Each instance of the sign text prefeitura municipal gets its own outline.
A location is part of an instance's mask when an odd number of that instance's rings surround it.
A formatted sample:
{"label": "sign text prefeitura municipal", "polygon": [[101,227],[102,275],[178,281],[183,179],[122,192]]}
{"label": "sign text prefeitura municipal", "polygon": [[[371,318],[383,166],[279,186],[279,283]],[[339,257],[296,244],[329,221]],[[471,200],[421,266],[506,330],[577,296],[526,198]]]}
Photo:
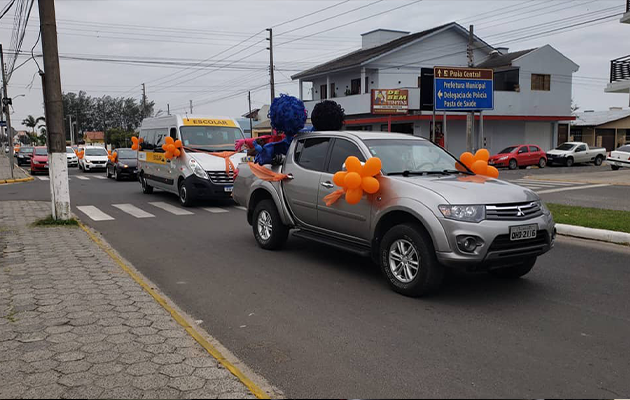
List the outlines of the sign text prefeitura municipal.
{"label": "sign text prefeitura municipal", "polygon": [[442,67],[435,67],[434,71],[435,75],[435,110],[444,111],[471,111],[490,110],[494,109],[493,70],[489,69],[460,68]]}

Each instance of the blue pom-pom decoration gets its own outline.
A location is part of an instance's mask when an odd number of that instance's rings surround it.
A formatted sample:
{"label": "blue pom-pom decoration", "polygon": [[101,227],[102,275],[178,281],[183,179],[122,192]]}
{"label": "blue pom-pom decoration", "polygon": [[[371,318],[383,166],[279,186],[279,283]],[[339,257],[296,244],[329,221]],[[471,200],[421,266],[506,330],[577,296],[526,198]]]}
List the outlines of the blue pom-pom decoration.
{"label": "blue pom-pom decoration", "polygon": [[300,132],[304,127],[307,119],[307,115],[304,103],[295,97],[283,94],[272,102],[268,116],[272,126],[275,130],[288,136],[292,136]]}

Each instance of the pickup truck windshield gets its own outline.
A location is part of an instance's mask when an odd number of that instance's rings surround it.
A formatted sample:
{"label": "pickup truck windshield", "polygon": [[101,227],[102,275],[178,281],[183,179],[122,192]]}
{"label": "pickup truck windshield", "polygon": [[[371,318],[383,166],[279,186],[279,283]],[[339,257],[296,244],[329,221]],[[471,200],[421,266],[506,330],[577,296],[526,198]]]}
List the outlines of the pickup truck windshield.
{"label": "pickup truck windshield", "polygon": [[458,165],[465,170],[467,170],[458,160],[446,151],[430,142],[421,140],[393,140],[385,139],[375,140],[365,140],[365,143],[374,157],[379,157],[382,162],[382,169],[385,174],[401,174],[405,172],[420,174],[421,173],[443,173],[447,172],[458,173],[457,166]]}
{"label": "pickup truck windshield", "polygon": [[106,150],[104,149],[86,149],[85,152],[85,156],[107,156],[108,154]]}
{"label": "pickup truck windshield", "polygon": [[237,140],[244,139],[241,130],[237,128],[206,126],[188,126],[179,128],[184,146],[209,151],[219,152],[228,151],[234,151],[234,144]]}
{"label": "pickup truck windshield", "polygon": [[117,152],[119,160],[120,159],[135,159],[137,158],[137,154],[136,151],[130,150],[120,150]]}
{"label": "pickup truck windshield", "polygon": [[575,145],[567,144],[563,144],[556,148],[556,150],[566,151],[569,151],[576,147]]}

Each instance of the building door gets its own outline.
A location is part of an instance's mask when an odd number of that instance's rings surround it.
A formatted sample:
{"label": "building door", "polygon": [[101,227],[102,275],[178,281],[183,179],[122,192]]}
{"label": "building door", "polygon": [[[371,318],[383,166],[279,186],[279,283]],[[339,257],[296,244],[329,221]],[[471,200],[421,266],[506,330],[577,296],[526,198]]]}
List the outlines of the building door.
{"label": "building door", "polygon": [[327,93],[327,85],[325,84],[320,86],[320,99],[323,100],[327,99],[328,98]]}
{"label": "building door", "polygon": [[561,144],[569,141],[569,125],[565,124],[559,124],[558,129],[558,144]]}
{"label": "building door", "polygon": [[598,146],[605,147],[607,151],[611,151],[615,150],[616,141],[615,136],[615,129],[596,129],[596,142]]}

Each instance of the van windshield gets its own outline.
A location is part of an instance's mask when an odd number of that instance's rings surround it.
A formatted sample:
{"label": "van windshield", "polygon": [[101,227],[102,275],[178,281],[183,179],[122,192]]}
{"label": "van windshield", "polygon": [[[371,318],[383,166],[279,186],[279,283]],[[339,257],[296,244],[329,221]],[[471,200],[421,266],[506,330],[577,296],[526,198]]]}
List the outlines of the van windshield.
{"label": "van windshield", "polygon": [[237,128],[208,126],[186,126],[180,128],[180,132],[184,146],[213,152],[234,151],[235,142],[243,138],[241,130]]}

